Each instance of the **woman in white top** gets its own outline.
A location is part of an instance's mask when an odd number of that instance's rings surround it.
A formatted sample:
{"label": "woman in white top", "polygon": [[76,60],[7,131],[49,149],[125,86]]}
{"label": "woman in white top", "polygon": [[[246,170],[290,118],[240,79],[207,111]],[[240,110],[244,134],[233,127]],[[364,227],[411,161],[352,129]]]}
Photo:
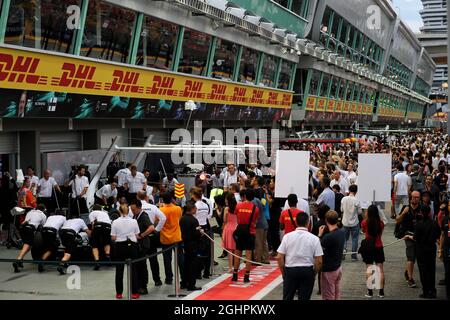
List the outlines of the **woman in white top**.
{"label": "woman in white top", "polygon": [[[111,238],[115,243],[114,260],[119,261],[124,261],[128,259],[136,259],[139,255],[139,247],[137,242],[140,232],[137,220],[133,219],[128,216],[129,211],[128,206],[122,205],[119,209],[121,217],[113,221],[111,228]],[[115,281],[116,293],[116,299],[123,299],[123,281],[124,265],[119,263],[116,267]],[[131,272],[132,276],[132,292],[131,299],[137,299],[141,296],[138,293],[138,284],[136,264],[132,264],[132,268]]]}

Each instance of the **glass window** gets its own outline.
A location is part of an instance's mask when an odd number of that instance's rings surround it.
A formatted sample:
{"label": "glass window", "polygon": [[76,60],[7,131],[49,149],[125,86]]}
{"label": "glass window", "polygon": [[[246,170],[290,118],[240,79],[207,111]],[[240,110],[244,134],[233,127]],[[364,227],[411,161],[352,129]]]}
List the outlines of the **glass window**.
{"label": "glass window", "polygon": [[346,83],[346,80],[342,79],[340,79],[340,82],[338,87],[339,89],[338,99],[340,100],[344,100],[345,98]]}
{"label": "glass window", "polygon": [[292,74],[292,68],[293,64],[292,63],[288,61],[282,60],[281,65],[281,69],[279,79],[278,87],[279,89],[288,90]]}
{"label": "glass window", "polygon": [[303,7],[305,6],[304,2],[310,0],[293,0],[292,3],[291,11],[292,11],[297,14],[301,16],[303,15],[301,14],[307,14],[307,10],[303,10],[306,12],[302,12],[301,13],[302,9],[307,9]]}
{"label": "glass window", "polygon": [[323,73],[323,75],[319,92],[318,96],[324,97],[327,95],[328,87],[330,80],[330,75],[325,73]]}
{"label": "glass window", "polygon": [[288,8],[288,0],[274,0],[275,2],[286,8]]}
{"label": "glass window", "polygon": [[238,45],[231,42],[220,39],[217,39],[217,42],[212,69],[212,77],[216,78],[227,79],[233,79],[233,71],[236,60],[236,55],[238,51]]}
{"label": "glass window", "polygon": [[244,48],[243,51],[240,64],[239,78],[239,82],[254,84],[256,76],[258,60],[259,56],[259,52],[248,48]]}
{"label": "glass window", "polygon": [[331,30],[330,21],[331,23],[330,19],[333,13],[331,9],[328,7],[327,7],[324,14],[321,26],[320,35],[320,43],[324,46],[326,46],[329,35]]}
{"label": "glass window", "polygon": [[197,75],[201,75],[206,76],[207,69],[206,67],[208,58],[208,54],[211,41],[212,37],[204,33],[189,29],[185,28],[184,37],[182,47],[182,52],[179,66],[178,71],[180,72]]}
{"label": "glass window", "polygon": [[278,58],[275,57],[270,55],[265,55],[264,58],[260,83],[267,87],[275,87],[275,83],[274,83],[276,75],[277,68]]}
{"label": "glass window", "polygon": [[73,5],[80,6],[80,0],[38,0],[34,1],[18,0],[11,0],[5,36],[5,43],[33,48],[66,53],[70,53],[74,32],[78,26],[69,24],[72,20],[67,19],[71,16],[66,13],[68,7]]}
{"label": "glass window", "polygon": [[336,97],[336,93],[339,82],[339,78],[333,76],[331,83],[331,88],[329,97],[332,99],[335,99]]}
{"label": "glass window", "polygon": [[312,95],[316,96],[318,93],[318,87],[321,74],[321,72],[316,70],[313,70],[313,73],[311,78],[309,94]]}
{"label": "glass window", "polygon": [[89,4],[81,52],[82,56],[125,63],[127,62],[129,53],[132,32],[134,29],[136,13],[133,11],[114,6],[98,0],[91,0]]}
{"label": "glass window", "polygon": [[345,96],[346,100],[347,101],[351,101],[352,97],[352,93],[353,93],[354,86],[353,82],[349,81],[347,83],[347,87],[346,98]]}
{"label": "glass window", "polygon": [[149,67],[168,70],[172,69],[173,61],[173,54],[176,43],[178,27],[174,24],[154,17],[145,16],[140,37],[138,50],[136,64]]}

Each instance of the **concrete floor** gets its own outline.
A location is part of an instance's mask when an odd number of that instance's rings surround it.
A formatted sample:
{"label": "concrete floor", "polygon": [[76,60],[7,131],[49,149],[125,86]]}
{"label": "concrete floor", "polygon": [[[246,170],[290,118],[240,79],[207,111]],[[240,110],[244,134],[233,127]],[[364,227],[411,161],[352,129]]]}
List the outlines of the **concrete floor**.
{"label": "concrete floor", "polygon": [[[55,266],[47,266],[44,273],[38,273],[36,265],[26,264],[22,272],[14,274],[10,263],[0,263],[0,299],[50,300],[54,299],[73,300],[104,300],[115,299],[114,276],[114,267],[104,267],[99,271],[93,271],[91,267],[81,266],[80,279],[80,289],[68,289],[67,282],[72,283],[70,274],[61,276],[57,273]],[[417,266],[415,270],[415,277],[418,287],[414,289],[408,288],[404,280],[405,256],[404,244],[400,242],[385,249],[386,260],[385,267],[386,280],[385,299],[406,300],[413,300],[418,299],[421,292]],[[353,262],[348,258],[343,263],[342,299],[349,300],[357,300],[366,299],[364,295],[366,291],[365,272],[365,266],[361,261]],[[142,296],[142,300],[156,300],[175,299],[166,297],[174,292],[174,287],[166,285],[155,287],[150,279],[149,290],[149,295]],[[216,275],[209,280],[198,280],[198,285],[203,286],[223,274],[228,261],[215,258],[220,263],[215,269]],[[393,234],[394,224],[392,220],[386,227],[383,237],[384,245],[395,241]],[[0,258],[15,258],[18,253],[17,249],[8,249],[0,246]],[[262,299],[267,300],[280,300],[282,296],[282,284]],[[436,281],[443,278],[443,264],[438,260],[437,265]],[[438,298],[443,299],[445,295],[444,287],[438,285]],[[164,270],[161,256],[160,259],[161,276],[164,281]],[[317,293],[317,281],[316,288],[312,298],[316,300],[321,298]],[[215,247],[216,257],[220,255],[221,250]],[[181,293],[188,293],[182,289]]]}

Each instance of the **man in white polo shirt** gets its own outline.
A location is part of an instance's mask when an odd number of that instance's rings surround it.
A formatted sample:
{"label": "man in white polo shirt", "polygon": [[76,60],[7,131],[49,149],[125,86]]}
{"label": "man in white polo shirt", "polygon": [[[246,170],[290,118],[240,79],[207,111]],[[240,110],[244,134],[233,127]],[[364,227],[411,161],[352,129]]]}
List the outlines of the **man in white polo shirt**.
{"label": "man in white polo shirt", "polygon": [[37,193],[37,190],[39,179],[35,174],[34,172],[34,168],[32,166],[28,166],[27,169],[27,175],[24,177],[29,178],[30,182],[30,189],[32,192],[35,197]]}
{"label": "man in white polo shirt", "polygon": [[[111,220],[108,213],[105,211],[103,211],[101,206],[96,203],[93,207],[93,211],[89,215],[89,220],[92,225],[92,251],[95,261],[98,262],[100,258],[100,254],[99,249],[102,248],[104,253],[105,260],[110,260],[111,229]],[[96,264],[93,270],[100,270],[100,265]]]}
{"label": "man in white polo shirt", "polygon": [[72,189],[72,200],[70,206],[70,214],[78,217],[84,213],[88,213],[88,210],[86,200],[87,193],[89,185],[89,180],[85,175],[86,167],[81,165],[77,169],[77,173],[74,178],[74,179],[70,181],[69,185]]}
{"label": "man in white polo shirt", "polygon": [[136,196],[139,191],[142,190],[146,191],[147,181],[147,180],[143,174],[143,173],[137,171],[137,167],[133,164],[130,168],[131,172],[127,175],[125,184],[124,185],[125,190],[127,190],[127,199],[128,203],[131,203],[131,201],[136,199]]}
{"label": "man in white polo shirt", "polygon": [[[45,261],[50,258],[51,255],[57,251],[58,247],[57,237],[60,229],[64,224],[66,222],[66,218],[63,211],[57,210],[54,215],[49,216],[46,221],[44,225],[42,230],[43,246],[44,252],[41,258],[41,260]],[[38,264],[38,271],[43,273],[44,269],[43,264]]]}
{"label": "man in white polo shirt", "polygon": [[[38,181],[37,186],[37,203],[41,203],[45,205],[49,213],[53,213],[56,207],[55,205],[55,201],[52,197],[53,193],[53,188],[60,193],[62,193],[56,181],[51,175],[51,171],[47,169],[44,172],[44,176]],[[57,196],[55,193],[54,195],[55,199]]]}
{"label": "man in white polo shirt", "polygon": [[44,225],[46,220],[45,209],[45,205],[39,204],[36,209],[31,210],[26,214],[25,219],[20,228],[20,234],[23,242],[23,246],[17,258],[17,261],[13,263],[14,272],[16,273],[21,272],[19,268],[23,268],[22,260],[26,253],[30,250],[34,243],[35,234],[39,226]]}
{"label": "man in white polo shirt", "polygon": [[283,300],[293,300],[297,290],[299,294],[299,300],[310,300],[313,291],[315,278],[316,273],[321,270],[323,252],[320,241],[318,237],[308,232],[309,218],[308,214],[297,214],[296,220],[298,227],[295,231],[291,232],[283,237],[280,247],[278,249],[278,254],[277,258],[279,267],[283,277]]}
{"label": "man in white polo shirt", "polygon": [[114,180],[112,183],[108,184],[105,185],[98,190],[97,191],[95,195],[95,204],[98,204],[102,206],[107,206],[108,208],[112,208],[112,207],[117,201],[117,195],[118,193],[117,188],[117,184]]}

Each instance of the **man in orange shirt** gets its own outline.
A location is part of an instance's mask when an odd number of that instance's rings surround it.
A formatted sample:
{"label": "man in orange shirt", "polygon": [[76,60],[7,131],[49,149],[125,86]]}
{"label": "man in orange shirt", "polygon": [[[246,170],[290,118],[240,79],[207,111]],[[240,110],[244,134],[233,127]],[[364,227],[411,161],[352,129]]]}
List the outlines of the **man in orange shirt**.
{"label": "man in orange shirt", "polygon": [[[160,233],[160,240],[163,250],[175,244],[179,244],[182,242],[181,229],[179,224],[182,214],[181,207],[174,205],[172,193],[168,192],[162,195],[163,205],[160,209],[166,217],[167,219]],[[164,266],[166,275],[165,284],[170,285],[173,283],[172,261],[172,250],[168,250],[163,253]],[[181,287],[185,288],[183,254],[181,249],[178,245],[177,248],[178,264],[181,276]]]}

